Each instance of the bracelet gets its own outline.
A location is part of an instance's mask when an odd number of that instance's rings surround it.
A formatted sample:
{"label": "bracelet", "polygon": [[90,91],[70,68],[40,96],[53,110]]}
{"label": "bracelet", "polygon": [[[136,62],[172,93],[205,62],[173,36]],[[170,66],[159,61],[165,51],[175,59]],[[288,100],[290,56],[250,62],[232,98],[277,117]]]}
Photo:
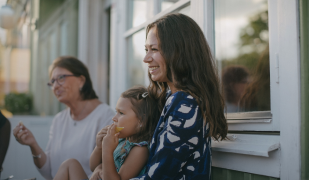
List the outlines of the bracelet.
{"label": "bracelet", "polygon": [[41,153],[37,155],[33,155],[32,153],[33,158],[41,158]]}

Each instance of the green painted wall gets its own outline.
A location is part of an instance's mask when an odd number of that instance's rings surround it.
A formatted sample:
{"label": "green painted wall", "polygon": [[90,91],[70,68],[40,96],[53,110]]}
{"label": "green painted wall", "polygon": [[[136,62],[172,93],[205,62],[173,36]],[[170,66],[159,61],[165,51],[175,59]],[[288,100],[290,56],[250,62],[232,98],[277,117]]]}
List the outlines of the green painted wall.
{"label": "green painted wall", "polygon": [[300,40],[301,62],[301,124],[301,180],[309,180],[309,123],[309,0],[299,0],[300,20]]}
{"label": "green painted wall", "polygon": [[60,7],[65,1],[66,0],[40,0],[39,9],[40,7],[39,16],[39,21],[40,25],[43,25],[52,13]]}
{"label": "green painted wall", "polygon": [[276,178],[259,175],[253,174],[237,171],[220,168],[214,167],[212,167],[212,180],[279,180],[279,178]]}

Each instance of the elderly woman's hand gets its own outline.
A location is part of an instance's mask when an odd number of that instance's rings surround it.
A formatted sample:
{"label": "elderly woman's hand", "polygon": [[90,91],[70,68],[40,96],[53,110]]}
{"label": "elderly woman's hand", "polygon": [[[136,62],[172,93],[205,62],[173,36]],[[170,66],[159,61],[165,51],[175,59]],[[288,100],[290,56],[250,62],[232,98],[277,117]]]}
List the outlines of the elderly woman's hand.
{"label": "elderly woman's hand", "polygon": [[20,123],[14,128],[13,132],[13,136],[14,135],[16,140],[21,144],[25,145],[29,145],[30,146],[35,144],[36,142],[36,141],[31,131],[26,128],[22,123]]}
{"label": "elderly woman's hand", "polygon": [[108,128],[112,125],[109,125],[103,128],[97,133],[96,138],[96,147],[100,149],[102,148],[102,143],[103,139],[107,134]]}

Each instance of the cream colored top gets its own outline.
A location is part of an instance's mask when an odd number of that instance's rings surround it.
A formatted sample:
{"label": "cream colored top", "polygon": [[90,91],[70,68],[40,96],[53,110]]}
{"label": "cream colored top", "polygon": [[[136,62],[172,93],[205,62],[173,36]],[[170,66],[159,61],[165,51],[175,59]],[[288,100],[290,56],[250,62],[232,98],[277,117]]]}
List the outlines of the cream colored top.
{"label": "cream colored top", "polygon": [[41,173],[41,175],[47,179],[53,179],[57,172],[61,164],[66,160],[72,158],[77,159],[81,164],[88,177],[90,177],[92,173],[89,166],[89,162],[90,156],[96,145],[96,134],[104,127],[112,123],[112,118],[115,114],[113,110],[107,105],[103,103],[97,106],[85,119],[78,121],[73,120],[70,115],[70,109],[68,108],[58,113],[53,120],[50,130],[49,135],[49,141],[46,148],[45,152],[47,156],[47,160],[42,168],[37,170]]}

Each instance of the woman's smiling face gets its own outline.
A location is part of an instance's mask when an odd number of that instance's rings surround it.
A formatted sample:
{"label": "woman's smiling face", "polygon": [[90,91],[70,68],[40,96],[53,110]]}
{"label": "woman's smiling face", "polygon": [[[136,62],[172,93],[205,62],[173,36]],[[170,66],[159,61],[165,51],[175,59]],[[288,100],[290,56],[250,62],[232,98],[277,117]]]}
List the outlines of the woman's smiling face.
{"label": "woman's smiling face", "polygon": [[145,46],[146,54],[146,55],[143,61],[148,64],[148,68],[150,75],[151,73],[151,78],[153,81],[162,82],[169,82],[168,78],[167,77],[167,73],[166,64],[164,59],[160,52],[159,47],[159,42],[157,36],[157,31],[156,27],[152,27],[154,28],[151,28],[147,35],[147,38]]}

